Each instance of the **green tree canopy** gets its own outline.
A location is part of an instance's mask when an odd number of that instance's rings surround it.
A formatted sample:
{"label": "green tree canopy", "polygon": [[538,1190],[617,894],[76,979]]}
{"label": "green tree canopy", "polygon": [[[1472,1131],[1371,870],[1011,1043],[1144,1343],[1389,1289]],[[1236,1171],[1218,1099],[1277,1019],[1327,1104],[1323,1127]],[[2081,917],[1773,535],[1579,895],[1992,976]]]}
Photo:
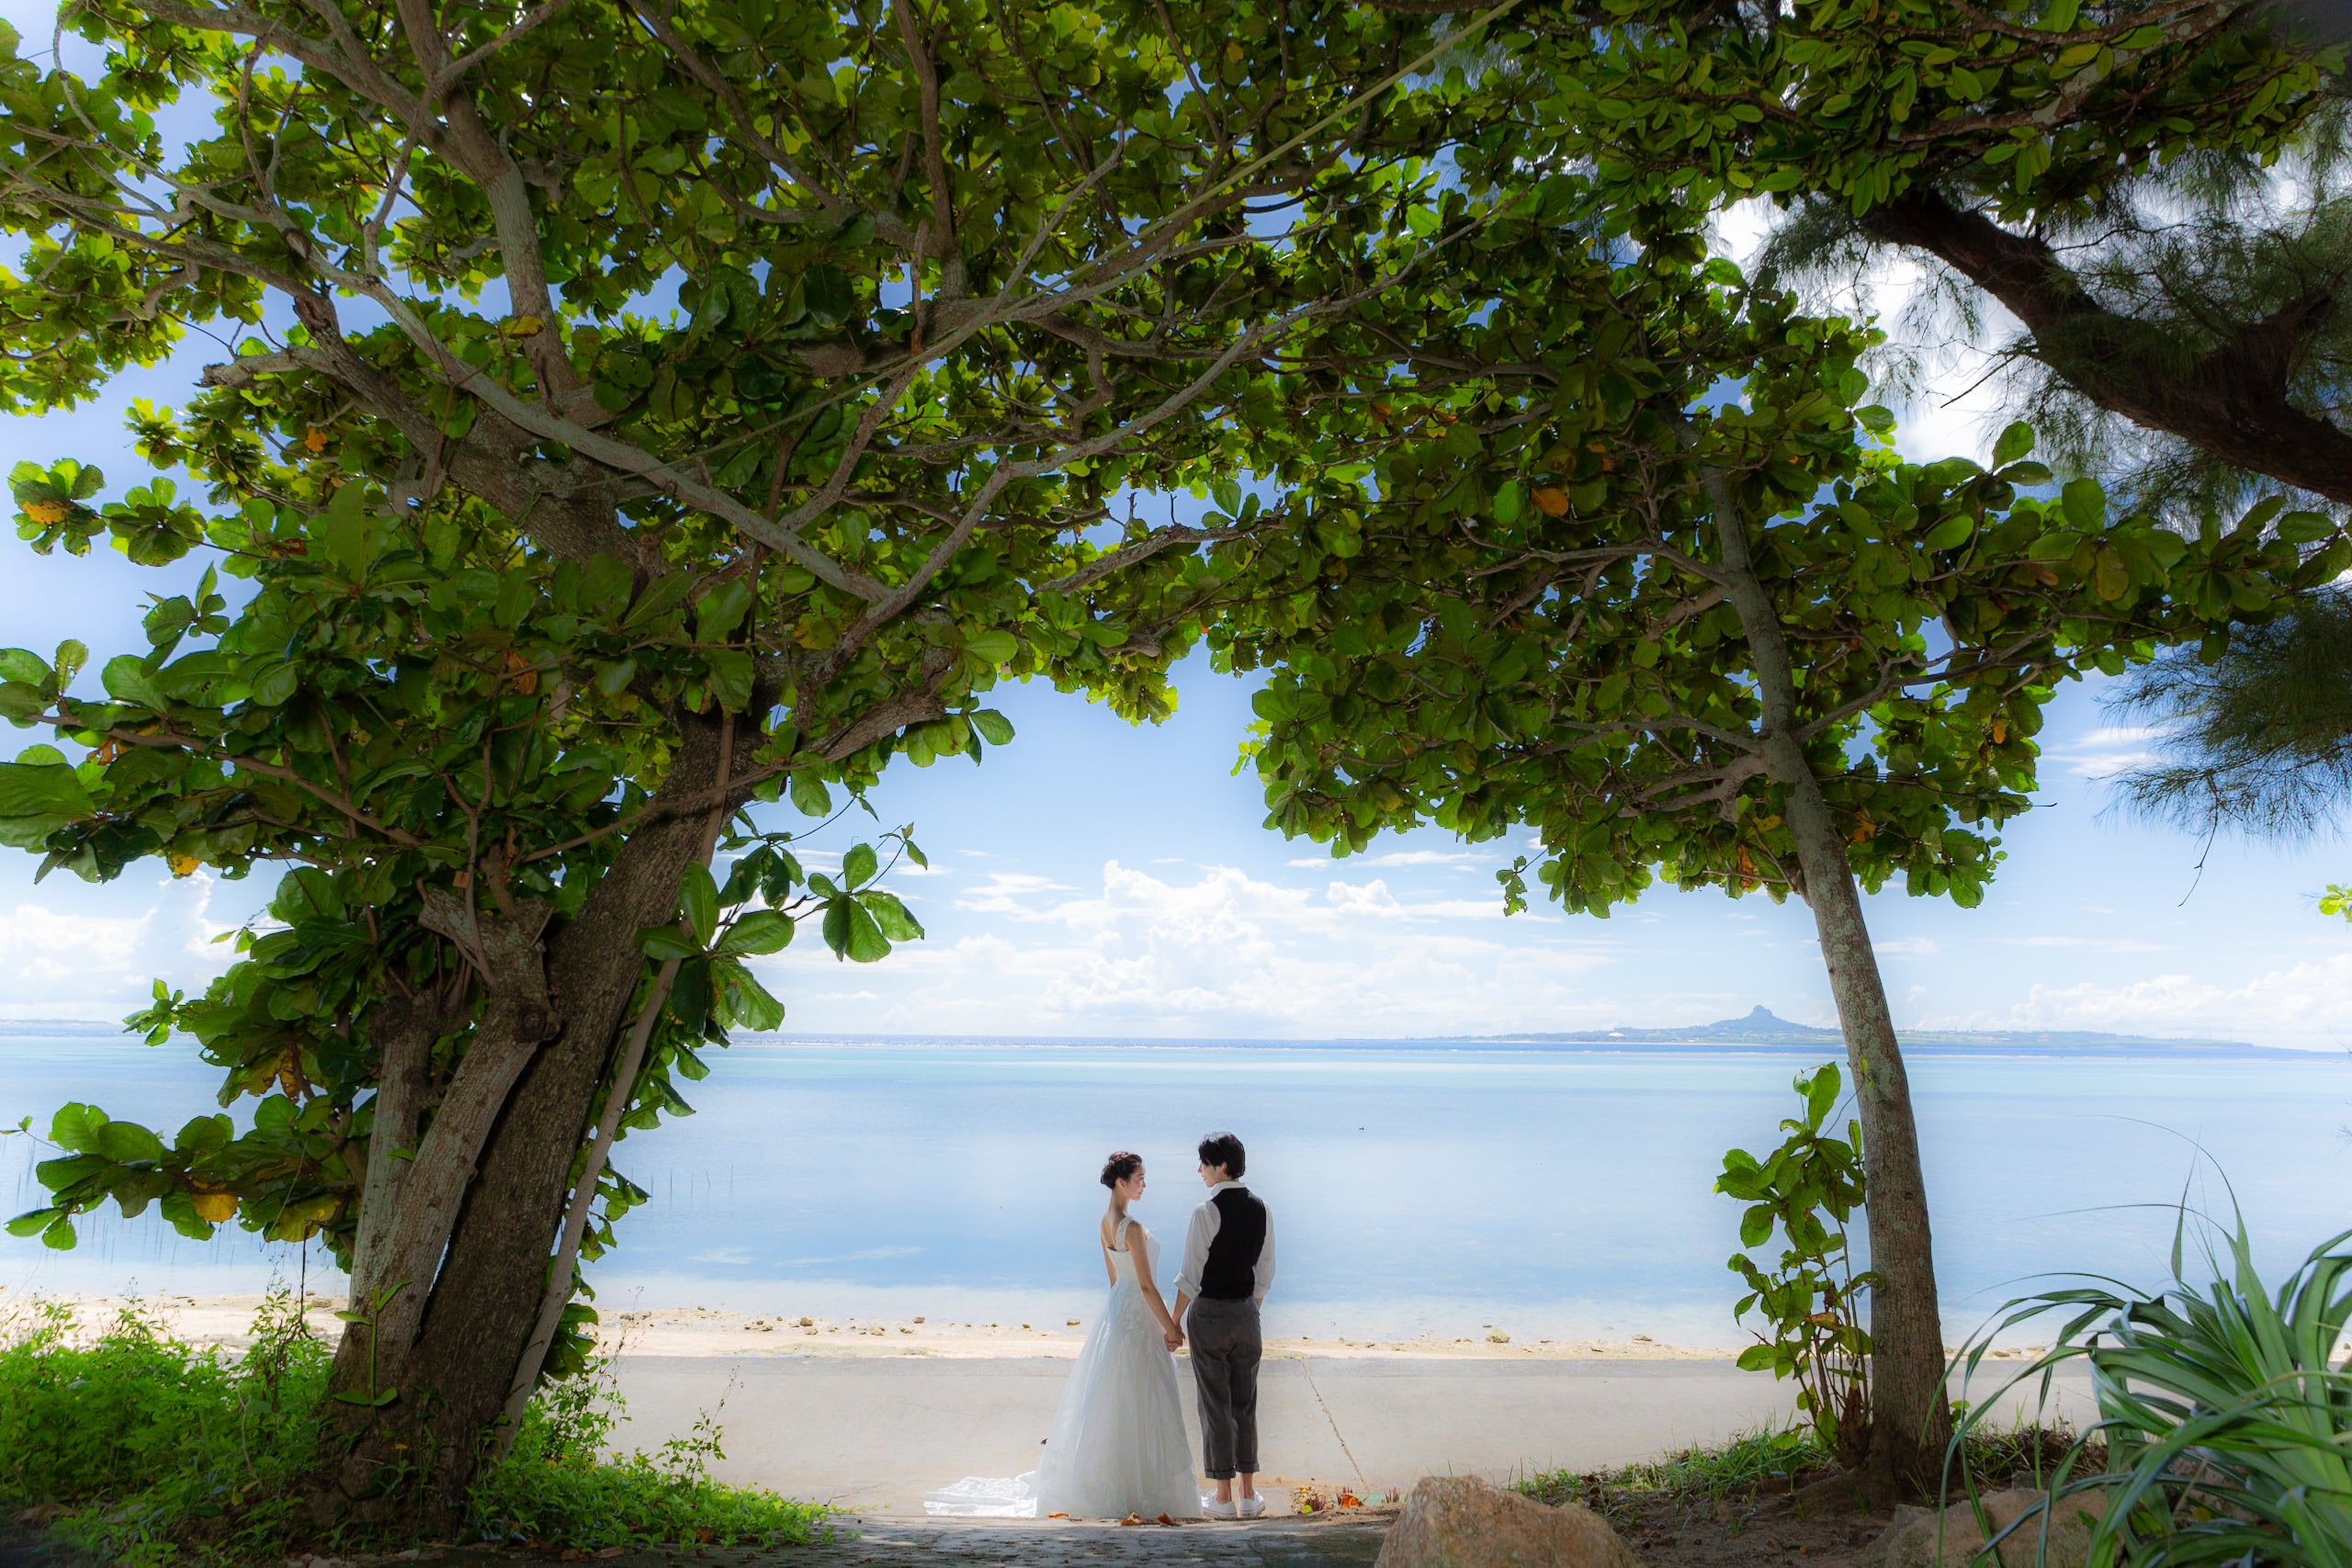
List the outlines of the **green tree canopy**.
{"label": "green tree canopy", "polygon": [[1936,332],[1968,331],[1993,300],[2024,329],[2001,353],[2023,372],[2017,408],[2053,434],[2064,467],[2109,476],[2136,504],[2234,513],[2279,484],[2338,502],[2352,502],[2352,436],[2339,418],[2346,368],[2343,41],[2318,8],[2221,0],[1806,1],[1790,7],[1688,5],[1684,0],[1599,0],[1526,17],[1521,123],[1532,144],[1590,164],[1635,222],[1766,197],[1782,212],[1770,264],[1826,294],[1849,294],[1876,253],[1920,261],[1948,305]]}
{"label": "green tree canopy", "polygon": [[[40,550],[110,538],[141,562],[211,551],[222,573],[149,615],[150,648],[104,659],[94,693],[80,647],[0,654],[0,713],[55,734],[0,772],[0,835],[89,877],[159,856],[178,869],[295,866],[232,971],[200,998],[161,998],[143,1026],[188,1032],[256,1109],[250,1135],[200,1116],[172,1142],[81,1107],[60,1115],[50,1205],[25,1223],[64,1241],[72,1213],[108,1196],[200,1233],[229,1216],[279,1235],[322,1233],[353,1266],[356,1324],[336,1366],[350,1454],[315,1504],[426,1523],[451,1514],[487,1427],[531,1387],[564,1303],[612,1137],[666,1108],[698,1042],[779,1011],[741,966],[819,909],[836,951],[868,960],[915,931],[859,846],[836,879],[803,874],[779,834],[736,833],[721,882],[701,870],[745,807],[783,796],[820,817],[898,756],[920,766],[1010,738],[982,694],[1004,676],[1039,676],[1154,717],[1204,580],[1198,545],[1282,525],[1278,512],[1151,527],[1132,499],[1202,486],[1276,397],[1268,357],[1299,329],[1383,286],[1355,241],[1424,178],[1415,104],[1381,96],[1434,57],[1418,25],[1335,6],[682,6],[616,0],[501,15],[416,0],[96,0],[67,17],[102,62],[88,78],[0,47],[0,210],[24,257],[0,279],[0,408],[66,408],[202,333],[237,340],[176,408],[138,407],[132,427],[159,476],[118,496],[76,456],[13,475],[22,533]],[[630,1190],[604,1178],[607,1224]]]}
{"label": "green tree canopy", "polygon": [[1727,262],[1685,266],[1687,234],[1636,253],[1607,239],[1609,189],[1562,175],[1498,195],[1497,215],[1402,309],[1319,331],[1313,354],[1331,417],[1331,459],[1300,482],[1324,494],[1319,531],[1224,544],[1215,553],[1238,587],[1210,635],[1227,668],[1268,671],[1250,752],[1267,789],[1270,825],[1352,852],[1379,832],[1431,822],[1477,840],[1532,825],[1541,850],[1503,874],[1514,908],[1532,876],[1569,909],[1603,913],[1653,883],[1804,897],[1815,914],[1855,1071],[1870,1174],[1876,1422],[1869,1458],[1889,1486],[1933,1485],[1947,1421],[1927,1205],[1904,1072],[1858,893],[1900,876],[1913,891],[1974,904],[1997,861],[1996,829],[2029,804],[2041,708],[2060,682],[2091,670],[2119,671],[2170,643],[2212,638],[2341,570],[2352,549],[2325,518],[2269,503],[2188,539],[2142,515],[2112,516],[2098,485],[2078,479],[2051,498],[2022,425],[2002,438],[1993,472],[1959,458],[1923,466],[1898,457],[1858,364],[1874,335],[1843,321],[1800,316],[1786,294],[1751,291]]}

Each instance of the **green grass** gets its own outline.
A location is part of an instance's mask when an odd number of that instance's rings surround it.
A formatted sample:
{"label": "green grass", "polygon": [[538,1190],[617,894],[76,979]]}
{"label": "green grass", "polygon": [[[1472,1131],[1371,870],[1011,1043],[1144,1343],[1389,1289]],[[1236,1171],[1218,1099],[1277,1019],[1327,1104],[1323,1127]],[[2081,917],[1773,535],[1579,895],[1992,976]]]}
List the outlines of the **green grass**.
{"label": "green grass", "polygon": [[[1522,1478],[1514,1489],[1548,1505],[1579,1502],[1622,1527],[1634,1512],[1662,1508],[1694,1508],[1710,1513],[1767,1495],[1787,1492],[1838,1472],[1836,1457],[1809,1425],[1747,1433],[1718,1448],[1690,1448],[1656,1461],[1590,1472],[1561,1471]],[[2047,1473],[2077,1445],[2074,1434],[2062,1427],[2021,1426],[2007,1429],[1982,1425],[1969,1428],[1964,1455],[1967,1472],[1998,1488],[2017,1477]]]}
{"label": "green grass", "polygon": [[[332,1348],[306,1330],[282,1293],[263,1309],[253,1348],[237,1356],[175,1342],[133,1309],[81,1346],[71,1313],[50,1303],[0,1320],[0,1516],[51,1504],[56,1534],[94,1555],[139,1568],[276,1562],[298,1546],[394,1548],[410,1543],[315,1530],[299,1517],[293,1498],[318,1460],[317,1416],[324,1399]],[[755,1488],[725,1485],[709,1478],[708,1462],[722,1456],[714,1416],[652,1453],[613,1454],[606,1444],[622,1408],[604,1366],[554,1386],[532,1405],[512,1452],[476,1485],[470,1530],[481,1540],[592,1551],[609,1546],[806,1541],[821,1533],[827,1510]]]}
{"label": "green grass", "polygon": [[1834,1456],[1806,1427],[1784,1430],[1766,1429],[1739,1436],[1721,1448],[1690,1448],[1661,1459],[1605,1471],[1584,1472],[1566,1470],[1522,1478],[1514,1489],[1551,1506],[1576,1501],[1615,1519],[1632,1505],[1654,1503],[1713,1503],[1763,1489],[1786,1491],[1792,1483],[1834,1470]]}

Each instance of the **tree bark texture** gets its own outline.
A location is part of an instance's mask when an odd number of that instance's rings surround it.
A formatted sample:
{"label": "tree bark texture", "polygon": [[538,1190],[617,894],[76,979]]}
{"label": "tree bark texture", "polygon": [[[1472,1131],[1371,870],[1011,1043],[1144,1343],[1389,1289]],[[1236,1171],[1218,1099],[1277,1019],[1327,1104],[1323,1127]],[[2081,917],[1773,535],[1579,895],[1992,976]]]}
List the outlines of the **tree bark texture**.
{"label": "tree bark texture", "polygon": [[[428,919],[447,935],[471,920],[501,953],[482,973],[488,1005],[406,1178],[377,1289],[402,1285],[377,1314],[371,1341],[367,1325],[353,1325],[340,1348],[334,1386],[339,1393],[398,1386],[399,1399],[382,1409],[340,1405],[347,1446],[333,1480],[342,1506],[367,1522],[395,1518],[429,1529],[454,1525],[534,1328],[582,1141],[643,964],[635,933],[673,917],[684,868],[707,855],[716,817],[702,810],[660,815],[629,834],[576,917],[543,944],[535,928],[522,951],[519,924],[451,898]],[[678,751],[653,804],[719,789],[720,721],[684,714]]]}
{"label": "tree bark texture", "polygon": [[1906,1075],[1850,863],[1798,730],[1794,678],[1778,608],[1752,566],[1743,510],[1720,473],[1710,473],[1707,483],[1724,571],[1749,647],[1764,720],[1760,738],[1768,775],[1786,791],[1785,815],[1797,848],[1804,897],[1813,914],[1848,1050],[1864,1140],[1865,1213],[1871,1267],[1881,1277],[1871,1301],[1871,1433],[1865,1471],[1874,1493],[1934,1495],[1951,1427],[1927,1197]]}
{"label": "tree bark texture", "polygon": [[2340,503],[2352,503],[2352,434],[2290,401],[2290,377],[2307,343],[2336,308],[2335,292],[2319,289],[2234,331],[2224,342],[2192,359],[2184,359],[2165,330],[2110,310],[2091,296],[2050,244],[2036,235],[2012,233],[1981,213],[1959,208],[1931,190],[1913,190],[1878,206],[1861,221],[1873,239],[1929,253],[2000,301],[2033,333],[2033,355],[2095,405],[2152,431],[2178,437],[2233,468],[2265,475]]}

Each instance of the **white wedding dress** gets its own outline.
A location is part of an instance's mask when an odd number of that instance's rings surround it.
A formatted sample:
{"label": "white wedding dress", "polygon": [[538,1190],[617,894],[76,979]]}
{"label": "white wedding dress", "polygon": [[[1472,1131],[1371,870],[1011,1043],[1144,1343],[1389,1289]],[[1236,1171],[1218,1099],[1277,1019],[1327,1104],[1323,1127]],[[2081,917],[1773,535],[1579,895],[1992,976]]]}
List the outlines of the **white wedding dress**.
{"label": "white wedding dress", "polygon": [[[1103,1314],[1088,1334],[1059,1402],[1037,1471],[1014,1478],[969,1477],[926,1495],[927,1514],[954,1517],[1118,1518],[1194,1517],[1202,1514],[1174,1360],[1139,1289],[1134,1256],[1124,1248],[1109,1254],[1115,1276]],[[1158,1280],[1159,1243],[1143,1234],[1147,1266]]]}

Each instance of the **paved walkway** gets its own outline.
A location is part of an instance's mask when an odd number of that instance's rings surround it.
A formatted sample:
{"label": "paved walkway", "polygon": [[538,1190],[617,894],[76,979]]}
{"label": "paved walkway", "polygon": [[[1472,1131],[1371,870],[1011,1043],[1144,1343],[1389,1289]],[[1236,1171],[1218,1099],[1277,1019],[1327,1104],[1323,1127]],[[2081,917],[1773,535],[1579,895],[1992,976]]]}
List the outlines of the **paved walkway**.
{"label": "paved walkway", "polygon": [[[1426,1472],[1475,1472],[1498,1481],[1530,1472],[1623,1463],[1702,1442],[1718,1442],[1788,1416],[1789,1386],[1719,1361],[1484,1361],[1316,1359],[1267,1361],[1261,1393],[1262,1456],[1275,1485],[1317,1483],[1393,1495]],[[989,1359],[631,1358],[616,1367],[630,1419],[616,1441],[650,1449],[718,1404],[726,1454],[717,1474],[874,1516],[920,1516],[923,1492],[968,1474],[1011,1476],[1034,1468],[1070,1363],[1066,1359]]]}

